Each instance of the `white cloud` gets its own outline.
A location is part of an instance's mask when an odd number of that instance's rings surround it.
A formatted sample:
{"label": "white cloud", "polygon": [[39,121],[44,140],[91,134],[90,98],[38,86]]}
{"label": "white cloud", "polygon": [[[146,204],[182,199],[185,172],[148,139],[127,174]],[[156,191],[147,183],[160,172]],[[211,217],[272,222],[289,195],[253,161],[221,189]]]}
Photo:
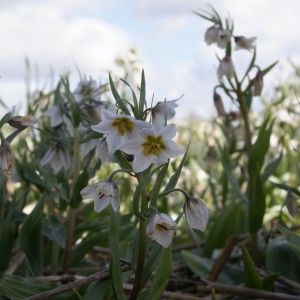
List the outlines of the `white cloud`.
{"label": "white cloud", "polygon": [[[1,70],[0,97],[6,101],[13,101],[11,93],[4,86],[9,86],[13,89],[24,86],[25,68],[25,56],[34,64],[38,66],[39,71],[41,78],[45,78],[49,73],[51,67],[57,76],[70,70],[77,73],[76,69],[76,65],[85,73],[92,76],[99,77],[104,71],[115,67],[114,60],[116,56],[127,52],[129,47],[132,46],[132,39],[128,33],[117,26],[109,24],[97,19],[73,15],[67,15],[61,6],[38,5],[35,1],[30,2],[25,5],[16,1],[13,5],[7,6],[0,13],[0,32],[2,48],[0,52]],[[22,91],[23,99],[25,98],[24,88]],[[13,98],[19,101],[20,96]],[[81,1],[77,0],[79,6]]]}

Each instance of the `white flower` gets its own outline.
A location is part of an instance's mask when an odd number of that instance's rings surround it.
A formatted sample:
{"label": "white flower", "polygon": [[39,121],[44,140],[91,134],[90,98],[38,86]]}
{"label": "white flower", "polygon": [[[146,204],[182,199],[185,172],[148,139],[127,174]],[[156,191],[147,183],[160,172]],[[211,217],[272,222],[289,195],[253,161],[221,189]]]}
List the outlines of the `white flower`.
{"label": "white flower", "polygon": [[214,25],[214,26],[211,27],[206,30],[205,35],[205,42],[208,44],[206,45],[210,45],[217,42],[218,38],[219,28]]}
{"label": "white flower", "polygon": [[96,100],[99,96],[101,92],[95,80],[83,80],[79,82],[73,93],[74,96],[77,102],[80,102],[88,99],[92,99]]}
{"label": "white flower", "polygon": [[152,128],[147,128],[140,131],[136,137],[129,141],[127,141],[121,146],[121,150],[128,154],[134,154],[134,158],[132,167],[135,172],[141,172],[148,168],[152,163],[159,165],[163,164],[167,162],[169,158],[175,157],[183,153],[185,150],[178,146],[171,139],[175,137],[176,133],[176,126],[173,124],[166,126],[159,130],[153,126]]}
{"label": "white flower", "polygon": [[175,234],[176,228],[177,228],[177,224],[172,218],[167,215],[163,213],[155,213],[151,218],[146,228],[146,232],[150,239],[154,240],[165,248],[169,247]]}
{"label": "white flower", "polygon": [[102,163],[107,162],[116,162],[116,160],[113,153],[111,153],[108,149],[108,145],[106,139],[106,137],[102,137],[98,143],[97,148],[97,152]]}
{"label": "white flower", "polygon": [[151,126],[150,124],[140,120],[136,120],[132,117],[128,115],[118,114],[112,112],[108,110],[104,109],[101,114],[102,120],[99,124],[91,126],[93,130],[101,133],[108,134],[107,138],[108,150],[112,153],[119,149],[121,144],[135,137],[141,129],[147,127]]}
{"label": "white flower", "polygon": [[230,56],[225,56],[220,62],[220,63],[217,70],[218,79],[221,80],[223,76],[228,76],[226,77],[230,78],[234,77],[235,71],[235,69],[232,61]]}
{"label": "white flower", "polygon": [[44,116],[49,116],[51,119],[51,126],[54,127],[58,126],[59,125],[63,122],[63,117],[60,106],[58,105],[54,105],[43,113]]}
{"label": "white flower", "polygon": [[13,151],[10,145],[6,140],[5,138],[1,138],[0,155],[0,168],[5,175],[8,176],[10,175],[11,170],[14,165],[15,159]]}
{"label": "white flower", "polygon": [[120,205],[120,200],[117,187],[113,182],[109,181],[102,181],[93,184],[86,187],[80,192],[83,199],[87,199],[92,198],[94,199],[94,209],[96,212],[100,212],[105,209],[110,204],[115,212],[119,211]]}
{"label": "white flower", "polygon": [[217,42],[217,46],[222,49],[225,49],[227,46],[228,42],[229,42],[231,37],[231,33],[229,31],[221,29],[219,29],[218,32]]}
{"label": "white flower", "polygon": [[255,47],[254,43],[256,39],[256,37],[246,38],[243,36],[235,36],[234,39],[236,44],[235,46],[235,50],[244,49],[249,50],[249,51]]}
{"label": "white flower", "polygon": [[51,147],[48,151],[47,151],[43,157],[40,162],[42,166],[49,164],[54,171],[54,173],[58,173],[61,169],[68,170],[70,166],[70,160],[68,152],[65,149],[58,145]]}
{"label": "white flower", "polygon": [[184,210],[187,223],[190,228],[197,229],[203,231],[204,231],[207,225],[209,216],[209,212],[207,207],[203,200],[196,198],[195,198],[189,197],[191,198],[187,198],[185,203]]}
{"label": "white flower", "polygon": [[172,100],[170,101],[158,102],[155,107],[152,108],[152,110],[153,124],[158,128],[164,127],[165,125],[165,121],[171,119],[175,116],[176,112],[175,113],[175,108],[179,106],[176,102],[179,100]]}

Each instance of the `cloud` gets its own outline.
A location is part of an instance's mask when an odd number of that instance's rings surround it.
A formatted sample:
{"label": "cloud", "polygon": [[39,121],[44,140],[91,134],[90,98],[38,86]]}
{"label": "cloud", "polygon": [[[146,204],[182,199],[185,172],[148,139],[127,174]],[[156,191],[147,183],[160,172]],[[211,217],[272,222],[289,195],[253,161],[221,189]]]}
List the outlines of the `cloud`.
{"label": "cloud", "polygon": [[[114,60],[117,56],[127,52],[129,47],[133,45],[133,39],[127,32],[119,27],[94,18],[81,16],[76,14],[71,15],[69,11],[65,10],[65,6],[55,5],[51,6],[46,4],[42,5],[38,4],[34,1],[28,1],[25,6],[21,1],[15,1],[0,11],[0,32],[2,48],[0,52],[1,69],[0,98],[10,102],[12,95],[4,85],[11,86],[12,89],[24,85],[25,69],[25,56],[31,62],[38,67],[40,77],[45,78],[52,68],[56,76],[68,71],[76,72],[76,64],[85,74],[97,77],[105,71],[115,68]],[[78,7],[84,2],[77,0]],[[23,97],[26,97],[23,88]]]}

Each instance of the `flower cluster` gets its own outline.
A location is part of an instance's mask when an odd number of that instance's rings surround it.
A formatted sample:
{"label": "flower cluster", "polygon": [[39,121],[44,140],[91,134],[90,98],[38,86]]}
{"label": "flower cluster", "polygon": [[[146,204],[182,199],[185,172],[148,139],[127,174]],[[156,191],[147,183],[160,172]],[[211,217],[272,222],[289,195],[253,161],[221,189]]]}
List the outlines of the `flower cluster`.
{"label": "flower cluster", "polygon": [[[175,109],[178,107],[177,100],[165,101],[158,102],[153,108],[147,108],[145,99],[139,103],[136,102],[128,109],[125,102],[119,103],[120,99],[116,98],[116,108],[111,107],[102,109],[101,114],[100,122],[91,126],[92,130],[103,135],[102,140],[105,139],[107,145],[106,150],[107,155],[112,158],[117,162],[120,154],[127,162],[128,168],[123,172],[129,172],[134,176],[143,180],[144,174],[148,174],[152,170],[160,169],[164,165],[168,164],[170,158],[174,158],[185,152],[183,148],[177,145],[173,140],[176,135],[176,125],[167,122],[175,116]],[[177,224],[169,215],[159,212],[156,207],[150,206],[143,211],[135,213],[138,217],[148,218],[148,224],[146,228],[146,233],[150,239],[154,240],[164,247],[169,247],[176,232]],[[94,208],[96,212],[100,212],[110,205],[116,213],[120,207],[120,197],[118,193],[118,189],[112,179],[115,174],[123,170],[116,170],[106,181],[101,181],[87,186],[80,192],[83,199],[94,198]],[[208,211],[203,201],[188,196],[183,209],[186,217],[187,223],[192,229],[204,230],[208,221]],[[154,213],[149,215],[146,211],[151,208],[154,209]],[[115,90],[112,80],[111,82],[112,90]]]}

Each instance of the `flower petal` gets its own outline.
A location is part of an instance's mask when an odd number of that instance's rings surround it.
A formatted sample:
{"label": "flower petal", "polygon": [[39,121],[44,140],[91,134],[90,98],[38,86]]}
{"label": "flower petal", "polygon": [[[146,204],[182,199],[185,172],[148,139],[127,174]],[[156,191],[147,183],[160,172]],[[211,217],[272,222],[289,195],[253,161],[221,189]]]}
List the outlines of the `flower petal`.
{"label": "flower petal", "polygon": [[138,173],[143,171],[149,167],[151,165],[152,161],[151,157],[149,156],[146,157],[142,152],[138,152],[140,153],[135,154],[132,166],[134,171],[134,172]]}
{"label": "flower petal", "polygon": [[99,198],[95,199],[94,204],[94,208],[95,212],[100,212],[106,208],[110,203],[110,197],[106,196],[105,196],[100,199]]}
{"label": "flower petal", "polygon": [[195,229],[202,231],[204,231],[207,225],[209,216],[209,212],[207,207],[204,201],[200,199],[196,198],[191,198],[186,201],[184,209],[187,222],[189,227]]}

